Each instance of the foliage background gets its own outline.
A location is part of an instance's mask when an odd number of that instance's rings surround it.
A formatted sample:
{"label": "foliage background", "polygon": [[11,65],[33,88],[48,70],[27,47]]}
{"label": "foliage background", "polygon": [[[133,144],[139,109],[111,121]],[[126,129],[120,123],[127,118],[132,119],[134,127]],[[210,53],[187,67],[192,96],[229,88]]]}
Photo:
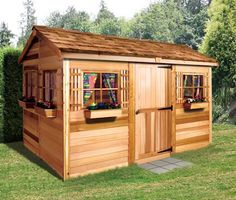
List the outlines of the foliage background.
{"label": "foliage background", "polygon": [[22,139],[22,109],[18,105],[18,100],[22,95],[22,66],[17,63],[18,58],[21,52],[21,50],[13,48],[4,48],[0,50],[0,142],[10,142],[20,140]]}

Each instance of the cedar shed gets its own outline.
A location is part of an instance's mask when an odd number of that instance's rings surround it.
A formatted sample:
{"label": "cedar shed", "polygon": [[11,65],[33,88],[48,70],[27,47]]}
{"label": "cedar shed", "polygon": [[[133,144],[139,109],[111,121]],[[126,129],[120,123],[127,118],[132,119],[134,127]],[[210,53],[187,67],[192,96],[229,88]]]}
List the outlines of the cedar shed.
{"label": "cedar shed", "polygon": [[207,146],[212,140],[212,86],[211,82],[212,68],[218,66],[216,60],[199,53],[186,46],[146,40],[128,39],[117,37],[100,35],[56,28],[51,28],[44,26],[34,26],[27,43],[19,59],[19,63],[23,63],[23,92],[24,98],[18,102],[23,108],[23,140],[25,147],[42,159],[65,180],[70,178],[124,166],[134,163],[143,163],[153,160],[168,157],[174,153],[191,150]]}

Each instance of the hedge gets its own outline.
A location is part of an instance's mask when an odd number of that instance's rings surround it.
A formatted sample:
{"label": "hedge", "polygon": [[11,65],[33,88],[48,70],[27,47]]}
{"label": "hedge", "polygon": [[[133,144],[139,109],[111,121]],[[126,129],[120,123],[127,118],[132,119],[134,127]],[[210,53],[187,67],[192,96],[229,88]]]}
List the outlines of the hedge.
{"label": "hedge", "polygon": [[18,100],[22,95],[22,66],[17,63],[18,58],[22,50],[11,48],[6,48],[0,49],[0,142],[11,142],[15,141],[22,140],[22,109],[18,105]]}

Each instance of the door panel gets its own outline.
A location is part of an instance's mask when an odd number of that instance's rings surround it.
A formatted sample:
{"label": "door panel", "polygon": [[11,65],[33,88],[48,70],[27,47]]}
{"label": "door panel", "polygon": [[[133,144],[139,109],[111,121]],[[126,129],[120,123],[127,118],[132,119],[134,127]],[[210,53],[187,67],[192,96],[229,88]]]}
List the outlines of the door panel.
{"label": "door panel", "polygon": [[159,68],[155,65],[136,65],[135,70],[135,88],[136,100],[135,104],[136,110],[136,116],[135,118],[136,122],[135,127],[136,131],[135,136],[136,140],[135,155],[135,159],[139,159],[157,154],[157,153],[171,148],[171,109],[158,110],[158,108],[162,108],[171,107],[171,69],[167,69]]}

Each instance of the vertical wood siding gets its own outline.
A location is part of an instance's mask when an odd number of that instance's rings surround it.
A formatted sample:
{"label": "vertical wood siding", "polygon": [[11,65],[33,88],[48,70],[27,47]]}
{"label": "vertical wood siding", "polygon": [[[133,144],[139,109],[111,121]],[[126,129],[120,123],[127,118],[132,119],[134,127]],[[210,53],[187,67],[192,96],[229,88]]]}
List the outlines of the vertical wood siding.
{"label": "vertical wood siding", "polygon": [[166,110],[158,111],[157,108],[166,107],[171,106],[171,73],[170,69],[157,68],[157,65],[153,65],[135,64],[135,87],[136,111],[144,109],[147,109],[147,112],[142,112],[136,115],[135,124],[136,135],[135,136],[136,140],[135,157],[136,160],[140,159],[157,154],[158,152],[163,151],[171,147],[171,110]]}

